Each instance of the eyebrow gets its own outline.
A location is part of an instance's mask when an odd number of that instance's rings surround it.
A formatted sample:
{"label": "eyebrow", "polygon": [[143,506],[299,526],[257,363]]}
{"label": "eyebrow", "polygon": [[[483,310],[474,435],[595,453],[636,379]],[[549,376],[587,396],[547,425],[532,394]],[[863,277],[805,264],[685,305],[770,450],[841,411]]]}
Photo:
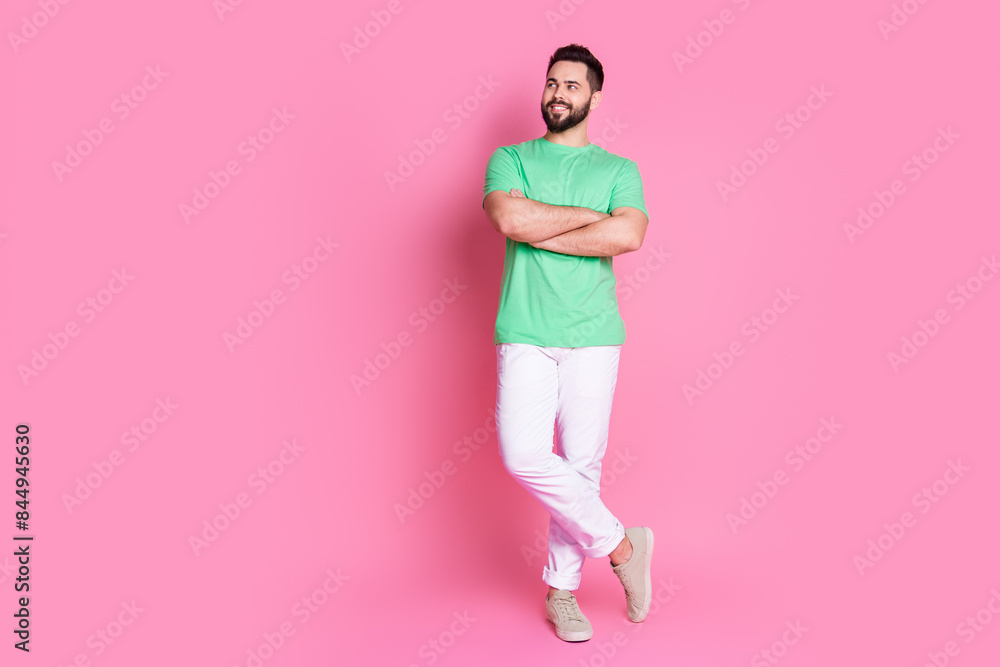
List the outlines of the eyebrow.
{"label": "eyebrow", "polygon": [[[579,82],[578,82],[574,80],[566,80],[565,83],[579,85]],[[556,79],[551,77],[547,79],[547,83],[550,82],[554,82],[558,83],[560,82]]]}

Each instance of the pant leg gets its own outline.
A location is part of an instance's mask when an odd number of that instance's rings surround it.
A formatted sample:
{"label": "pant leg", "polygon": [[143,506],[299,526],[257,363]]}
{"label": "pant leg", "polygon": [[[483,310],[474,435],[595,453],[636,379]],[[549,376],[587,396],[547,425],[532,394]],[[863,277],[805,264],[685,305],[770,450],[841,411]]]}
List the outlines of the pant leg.
{"label": "pant leg", "polygon": [[[496,414],[498,446],[504,466],[517,482],[537,499],[588,557],[606,557],[624,537],[621,525],[601,501],[592,483],[552,450],[555,420],[560,397],[559,360],[572,348],[549,348],[519,344],[501,344],[497,346],[498,376]],[[585,383],[600,375],[607,377],[607,368],[596,373],[576,373],[580,380]],[[568,390],[585,398],[591,390],[575,388],[572,379]]]}
{"label": "pant leg", "polygon": [[[574,348],[568,351],[559,364],[559,392],[557,400],[557,452],[585,481],[586,493],[599,499],[602,465],[608,442],[608,435],[621,345]],[[583,549],[559,523],[550,519],[549,534],[549,559],[542,578],[551,586],[573,590],[578,589],[586,554]],[[624,538],[624,527],[616,519],[612,549]]]}

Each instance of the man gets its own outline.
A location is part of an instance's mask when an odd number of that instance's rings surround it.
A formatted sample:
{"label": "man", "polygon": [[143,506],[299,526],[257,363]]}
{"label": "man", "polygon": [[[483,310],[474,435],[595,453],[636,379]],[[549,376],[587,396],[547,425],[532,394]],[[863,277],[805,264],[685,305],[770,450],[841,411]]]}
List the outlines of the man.
{"label": "man", "polygon": [[648,221],[637,163],[613,154],[588,141],[588,114],[601,103],[604,73],[601,63],[585,47],[574,44],[557,49],[550,59],[540,107],[548,130],[542,138],[496,149],[486,168],[483,208],[495,229],[508,238],[494,338],[498,363],[496,418],[499,449],[506,470],[550,512],[548,561],[541,578],[549,585],[545,612],[564,641],[586,641],[594,632],[572,592],[579,587],[585,557],[606,557],[625,588],[628,619],[643,622],[650,607],[653,534],[646,526],[625,529],[599,498],[602,460],[605,454],[620,351],[625,338],[624,325],[618,311],[612,257],[641,247]]}

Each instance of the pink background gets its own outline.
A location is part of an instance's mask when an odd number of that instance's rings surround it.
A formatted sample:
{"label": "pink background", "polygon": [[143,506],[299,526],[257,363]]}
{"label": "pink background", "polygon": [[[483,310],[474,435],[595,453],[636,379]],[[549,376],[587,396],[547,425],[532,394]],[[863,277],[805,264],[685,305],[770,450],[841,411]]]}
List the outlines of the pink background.
{"label": "pink background", "polygon": [[[1000,251],[997,223],[999,8],[995,3],[897,2],[899,30],[879,31],[895,14],[892,2],[466,2],[342,3],[245,1],[220,15],[211,0],[160,3],[11,0],[2,11],[3,162],[0,230],[3,474],[0,603],[5,619],[2,664],[93,665],[730,665],[996,665],[1000,649],[997,392],[999,283],[986,262]],[[492,334],[505,244],[480,209],[485,163],[494,148],[542,136],[538,107],[549,54],[570,41],[590,47],[606,67],[605,101],[590,119],[590,138],[639,164],[651,220],[643,249],[615,259],[626,330],[603,496],[623,522],[656,530],[653,579],[661,600],[642,626],[626,622],[620,586],[603,561],[589,561],[577,598],[595,626],[594,640],[574,646],[557,640],[544,618],[541,567],[546,514],[502,469],[491,432],[496,370]],[[14,577],[13,437],[21,422],[31,426],[31,653],[13,650]],[[843,228],[899,179],[892,206],[852,242]],[[724,202],[717,185],[766,144],[776,151]],[[113,129],[61,180],[52,167],[102,124]],[[824,419],[843,426],[798,469],[787,454],[816,436]],[[180,212],[229,162],[234,172],[197,216]],[[348,60],[341,48],[376,18],[390,21]],[[226,344],[257,301],[266,312],[245,342]],[[923,321],[931,332],[906,364],[890,364]],[[745,499],[761,507],[734,531],[729,523]],[[190,540],[213,521],[224,528],[195,552]],[[933,163],[914,181],[906,163],[926,150]],[[780,289],[797,297],[782,315],[767,312]],[[684,396],[702,371],[715,377],[701,395]],[[879,540],[888,550],[868,567],[856,564]],[[801,121],[791,137],[777,123],[798,109]],[[254,155],[241,143],[256,135],[268,143]],[[450,304],[439,300],[448,280],[459,286]],[[66,507],[81,482],[90,496]],[[674,53],[697,55],[679,69]],[[723,354],[738,340],[742,356]]]}

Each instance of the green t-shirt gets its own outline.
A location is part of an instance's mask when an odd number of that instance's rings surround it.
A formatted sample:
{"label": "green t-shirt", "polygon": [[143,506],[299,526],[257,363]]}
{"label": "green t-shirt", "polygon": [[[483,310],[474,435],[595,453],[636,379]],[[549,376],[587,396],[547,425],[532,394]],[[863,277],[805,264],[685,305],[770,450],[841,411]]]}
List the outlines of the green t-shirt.
{"label": "green t-shirt", "polygon": [[[625,339],[625,327],[618,310],[616,283],[611,257],[594,257],[567,255],[544,250],[507,238],[500,296],[493,343],[520,343],[556,347],[578,347],[622,344]],[[539,138],[518,144],[500,147],[491,156],[486,167],[484,197],[494,190],[520,189],[527,198],[553,205],[586,207],[610,214],[614,209],[624,206],[637,208],[647,214],[638,166],[634,161],[615,155],[592,143],[584,147],[568,147]]]}

